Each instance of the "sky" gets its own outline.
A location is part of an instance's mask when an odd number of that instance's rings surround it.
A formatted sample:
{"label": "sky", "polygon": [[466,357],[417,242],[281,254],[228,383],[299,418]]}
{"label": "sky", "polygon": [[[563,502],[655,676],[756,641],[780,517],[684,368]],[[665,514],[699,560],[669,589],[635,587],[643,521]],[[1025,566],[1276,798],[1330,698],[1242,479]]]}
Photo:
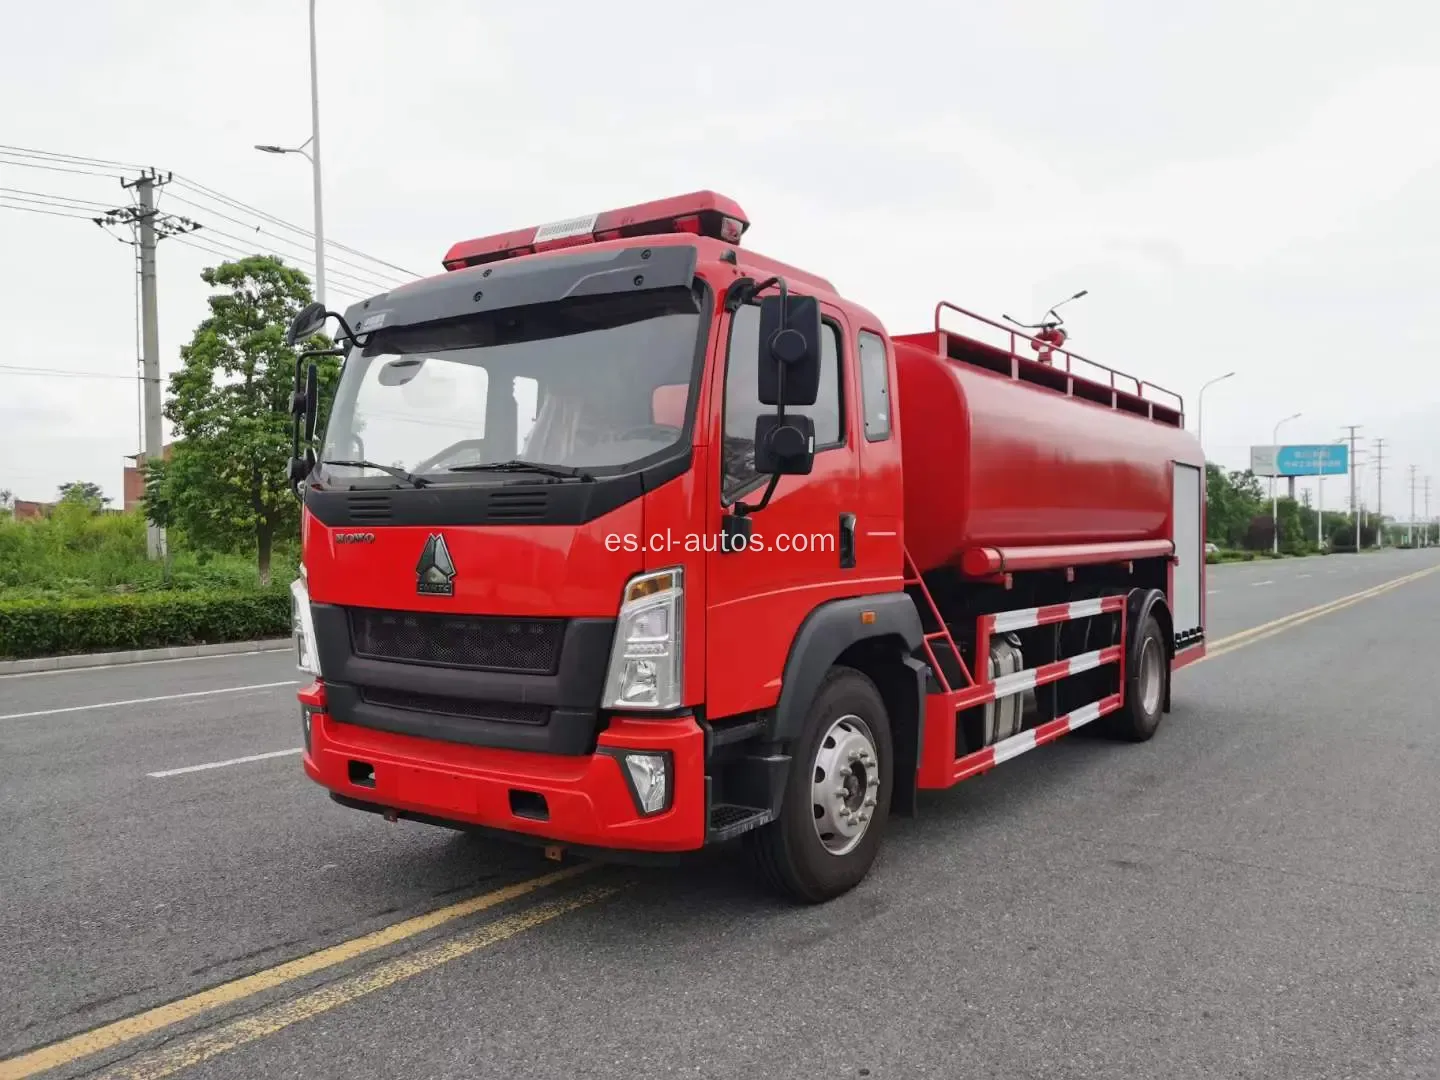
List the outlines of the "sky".
{"label": "sky", "polygon": [[[1423,0],[1159,3],[1149,0],[968,4],[791,0],[759,10],[654,3],[503,5],[462,0],[317,0],[325,237],[390,265],[331,248],[329,299],[334,307],[416,274],[436,273],[451,242],[708,187],[737,199],[752,221],[745,245],[823,275],[899,333],[929,329],[939,299],[991,316],[1033,317],[1082,287],[1089,295],[1064,309],[1075,351],[1183,394],[1191,417],[1201,385],[1234,370],[1204,394],[1202,439],[1210,459],[1240,469],[1285,416],[1280,442],[1329,442],[1357,424],[1366,504],[1376,500],[1374,439],[1385,439],[1385,512],[1408,514],[1409,467],[1432,479],[1432,514],[1440,513],[1440,366],[1428,317],[1440,279],[1440,5]],[[311,170],[303,157],[259,154],[253,143],[299,144],[310,134],[307,0],[149,0],[144,9],[75,0],[16,9],[0,45],[0,144],[173,171],[160,208],[201,222],[216,252],[249,240],[313,268],[311,241],[235,204],[311,228]],[[124,456],[139,449],[134,251],[88,220],[17,211],[47,199],[0,194],[0,294],[8,344],[0,361],[0,485],[21,498],[50,499],[61,482],[90,479],[119,503]],[[206,309],[201,269],[218,258],[172,237],[158,251],[161,365],[167,375]],[[0,188],[118,207],[131,198],[106,164],[60,173],[0,148]],[[1330,480],[1324,498],[1332,507],[1345,482]]]}

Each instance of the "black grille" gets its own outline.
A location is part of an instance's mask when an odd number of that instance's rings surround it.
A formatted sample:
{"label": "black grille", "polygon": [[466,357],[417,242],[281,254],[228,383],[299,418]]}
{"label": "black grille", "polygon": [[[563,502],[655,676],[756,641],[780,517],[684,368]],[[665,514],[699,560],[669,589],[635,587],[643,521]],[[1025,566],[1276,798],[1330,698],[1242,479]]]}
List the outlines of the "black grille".
{"label": "black grille", "polygon": [[549,707],[523,704],[487,702],[372,687],[361,689],[362,700],[369,704],[411,711],[504,723],[543,725],[549,722]]}
{"label": "black grille", "polygon": [[362,493],[350,492],[347,503],[351,518],[358,523],[388,520],[391,516],[391,497],[384,493]]}
{"label": "black grille", "polygon": [[535,674],[554,674],[557,670],[565,624],[564,619],[538,619],[387,611],[374,609],[348,609],[352,643],[355,654],[365,658],[453,667]]}

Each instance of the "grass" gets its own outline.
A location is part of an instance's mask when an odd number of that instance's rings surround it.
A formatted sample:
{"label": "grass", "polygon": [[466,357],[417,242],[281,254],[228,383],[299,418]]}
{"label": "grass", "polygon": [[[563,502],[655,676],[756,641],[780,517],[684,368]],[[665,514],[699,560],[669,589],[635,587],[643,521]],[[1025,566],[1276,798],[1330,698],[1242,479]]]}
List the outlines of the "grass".
{"label": "grass", "polygon": [[[192,549],[175,529],[170,531],[171,553],[168,566],[146,556],[146,524],[141,516],[135,513],[90,515],[81,508],[60,507],[50,519],[18,521],[0,516],[0,600],[86,598],[141,593],[207,591],[244,592],[261,590],[254,554],[218,553]],[[299,546],[276,551],[272,563],[272,582],[286,583],[295,576]]]}

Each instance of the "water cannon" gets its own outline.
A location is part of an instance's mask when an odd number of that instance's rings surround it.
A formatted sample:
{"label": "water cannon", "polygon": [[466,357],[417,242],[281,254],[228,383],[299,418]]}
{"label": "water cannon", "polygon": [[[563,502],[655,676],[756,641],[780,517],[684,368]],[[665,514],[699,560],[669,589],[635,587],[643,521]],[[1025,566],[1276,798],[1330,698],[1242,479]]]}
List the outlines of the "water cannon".
{"label": "water cannon", "polygon": [[1058,308],[1072,301],[1082,298],[1088,294],[1088,289],[1083,289],[1049,308],[1041,321],[1035,324],[1024,324],[1006,314],[1001,317],[1022,329],[1038,331],[1032,337],[1031,346],[1037,353],[1037,359],[1040,363],[1049,364],[1053,363],[1053,350],[1063,346],[1068,337],[1067,333],[1062,329],[1063,317],[1058,314]]}
{"label": "water cannon", "polygon": [[442,259],[445,270],[454,271],[546,251],[624,238],[672,234],[688,234],[716,239],[737,246],[750,223],[737,202],[711,191],[698,192],[456,243]]}

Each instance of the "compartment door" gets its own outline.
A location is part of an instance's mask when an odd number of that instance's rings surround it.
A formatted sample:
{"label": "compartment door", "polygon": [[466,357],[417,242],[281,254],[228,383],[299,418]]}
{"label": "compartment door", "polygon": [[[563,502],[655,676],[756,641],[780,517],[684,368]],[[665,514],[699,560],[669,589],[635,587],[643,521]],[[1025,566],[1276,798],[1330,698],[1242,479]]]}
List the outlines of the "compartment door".
{"label": "compartment door", "polygon": [[1175,549],[1178,560],[1173,569],[1173,586],[1170,601],[1177,637],[1202,626],[1201,608],[1204,565],[1204,544],[1201,529],[1204,489],[1201,468],[1176,462],[1174,466],[1172,520]]}

